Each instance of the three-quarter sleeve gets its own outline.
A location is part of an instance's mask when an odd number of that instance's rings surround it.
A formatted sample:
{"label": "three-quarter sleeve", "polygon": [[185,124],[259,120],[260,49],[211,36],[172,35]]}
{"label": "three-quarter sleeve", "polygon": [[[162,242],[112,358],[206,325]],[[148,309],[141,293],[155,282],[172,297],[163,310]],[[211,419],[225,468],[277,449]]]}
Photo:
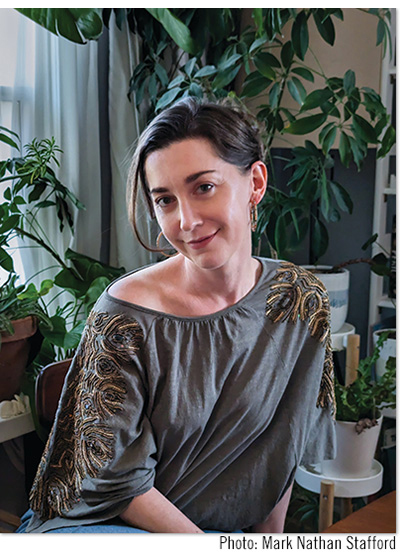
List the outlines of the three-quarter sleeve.
{"label": "three-quarter sleeve", "polygon": [[30,496],[30,504],[37,517],[44,521],[59,517],[70,519],[106,520],[120,514],[132,498],[149,490],[153,485],[156,461],[156,446],[152,429],[146,413],[146,401],[145,380],[140,358],[143,335],[142,329],[136,320],[122,314],[113,314],[101,309],[90,313],[81,341],[66,378],[55,421],[39,466]]}

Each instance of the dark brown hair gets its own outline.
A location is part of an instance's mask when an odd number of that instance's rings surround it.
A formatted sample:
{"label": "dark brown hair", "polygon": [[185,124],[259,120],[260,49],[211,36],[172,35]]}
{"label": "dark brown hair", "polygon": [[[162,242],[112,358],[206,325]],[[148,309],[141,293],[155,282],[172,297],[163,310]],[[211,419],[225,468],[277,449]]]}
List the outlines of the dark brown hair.
{"label": "dark brown hair", "polygon": [[154,210],[145,173],[145,163],[147,158],[151,153],[169,146],[174,143],[187,139],[203,138],[209,141],[218,156],[225,161],[236,166],[244,173],[250,170],[253,163],[263,159],[263,148],[257,123],[253,122],[248,113],[231,104],[202,102],[194,98],[187,98],[178,102],[155,117],[140,136],[133,158],[129,173],[128,182],[127,199],[129,218],[138,240],[142,246],[153,252],[158,250],[147,246],[142,240],[137,227],[136,212],[139,189],[141,188],[149,209],[151,217],[155,217]]}

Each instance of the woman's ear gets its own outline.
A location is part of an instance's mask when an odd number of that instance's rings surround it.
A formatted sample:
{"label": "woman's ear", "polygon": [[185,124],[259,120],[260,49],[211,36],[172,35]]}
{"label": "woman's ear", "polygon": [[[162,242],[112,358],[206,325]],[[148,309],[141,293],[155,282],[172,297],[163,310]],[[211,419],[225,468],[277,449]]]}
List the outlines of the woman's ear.
{"label": "woman's ear", "polygon": [[252,196],[252,203],[258,204],[262,199],[265,193],[267,186],[267,180],[268,174],[266,166],[262,161],[258,161],[253,163],[251,167]]}

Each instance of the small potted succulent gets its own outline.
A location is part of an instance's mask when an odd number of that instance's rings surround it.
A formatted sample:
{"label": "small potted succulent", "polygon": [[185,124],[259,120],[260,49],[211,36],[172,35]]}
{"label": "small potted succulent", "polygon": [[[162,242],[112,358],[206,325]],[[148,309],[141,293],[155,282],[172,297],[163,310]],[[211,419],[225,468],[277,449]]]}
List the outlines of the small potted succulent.
{"label": "small potted succulent", "polygon": [[396,358],[391,357],[387,360],[385,373],[378,379],[373,381],[372,370],[379,357],[384,343],[389,333],[383,333],[379,338],[372,354],[359,362],[358,375],[354,382],[346,386],[335,380],[335,391],[337,406],[336,422],[337,452],[336,459],[322,462],[322,471],[325,476],[332,476],[336,478],[362,478],[368,476],[371,471],[382,422],[382,408],[394,408],[396,404]]}

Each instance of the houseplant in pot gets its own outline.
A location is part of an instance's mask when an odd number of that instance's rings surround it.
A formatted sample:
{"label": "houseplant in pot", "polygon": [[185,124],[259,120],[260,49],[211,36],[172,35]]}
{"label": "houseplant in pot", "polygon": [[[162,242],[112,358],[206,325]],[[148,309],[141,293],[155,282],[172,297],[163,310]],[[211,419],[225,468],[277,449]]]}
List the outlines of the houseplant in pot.
{"label": "houseplant in pot", "polygon": [[336,459],[322,462],[322,471],[324,475],[339,478],[364,478],[371,472],[372,464],[379,436],[382,419],[382,409],[386,407],[395,408],[396,400],[396,363],[395,358],[389,358],[386,364],[386,370],[380,379],[374,381],[372,377],[372,368],[378,359],[385,340],[389,334],[385,333],[380,336],[372,354],[360,361],[357,370],[358,376],[351,384],[344,386],[335,379],[335,391],[337,407],[336,421],[337,453]]}
{"label": "houseplant in pot", "polygon": [[[376,254],[371,258],[365,257],[361,257],[344,261],[332,266],[315,264],[314,266],[308,265],[303,265],[303,267],[311,271],[314,275],[318,276],[328,291],[329,295],[331,310],[331,329],[332,333],[338,332],[345,322],[347,315],[349,300],[350,276],[350,272],[347,267],[355,264],[364,263],[369,265],[372,273],[382,276],[389,276],[391,272],[389,265],[389,261],[390,257],[387,251],[377,241],[378,234],[374,234],[362,247],[362,250],[367,250],[374,242],[381,248],[381,252]],[[381,357],[377,363],[381,363],[383,358]]]}
{"label": "houseplant in pot", "polygon": [[53,284],[51,281],[43,281],[39,293],[31,283],[28,287],[22,284],[18,284],[18,279],[16,273],[10,273],[7,280],[0,287],[0,401],[9,400],[20,391],[23,375],[28,365],[38,353],[41,343],[41,338],[38,328],[39,322],[51,326],[48,316],[40,303],[40,298],[50,290]]}
{"label": "houseplant in pot", "polygon": [[[19,144],[19,136],[12,131],[1,127],[0,140],[18,151],[18,155],[0,162],[0,182],[6,185],[0,207],[0,267],[8,273],[8,278],[1,289],[1,328],[3,339],[12,333],[13,327],[10,321],[33,315],[38,329],[36,337],[36,356],[30,355],[31,362],[28,369],[33,386],[36,373],[48,363],[70,357],[78,345],[87,316],[100,294],[113,279],[124,273],[124,269],[111,267],[68,248],[62,256],[56,251],[54,238],[50,239],[42,225],[41,213],[55,211],[61,233],[66,225],[74,233],[71,205],[79,209],[84,208],[72,192],[59,181],[54,170],[58,165],[57,156],[60,151],[54,139],[34,140],[22,149]],[[43,281],[38,288],[32,281],[39,271],[27,282],[27,286],[19,285],[13,258],[15,248],[12,242],[14,238],[30,241],[29,250],[47,251],[54,263],[45,270],[52,272],[51,278]],[[66,294],[69,300],[61,305],[55,305],[61,294]],[[21,246],[22,259],[26,246]]]}

